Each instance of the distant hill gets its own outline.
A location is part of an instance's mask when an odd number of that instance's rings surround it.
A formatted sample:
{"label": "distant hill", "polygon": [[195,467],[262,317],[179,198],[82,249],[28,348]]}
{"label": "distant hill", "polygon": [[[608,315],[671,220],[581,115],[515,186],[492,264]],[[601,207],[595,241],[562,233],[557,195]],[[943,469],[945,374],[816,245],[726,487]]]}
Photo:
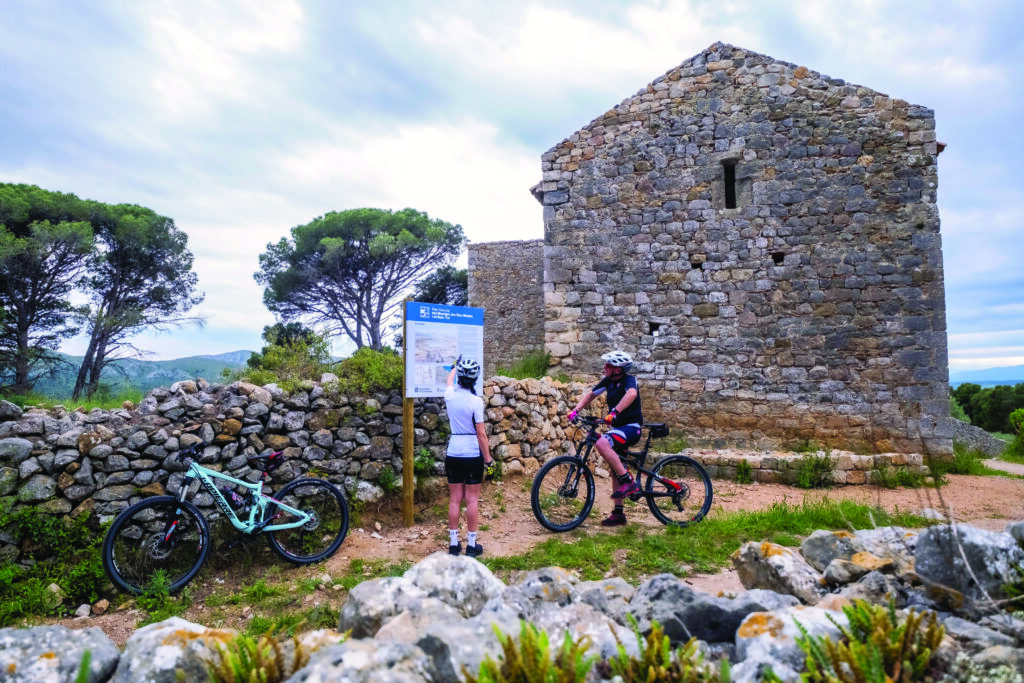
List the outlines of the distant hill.
{"label": "distant hill", "polygon": [[1013,385],[1024,382],[1024,365],[1011,366],[954,372],[950,373],[950,385],[957,385],[970,382],[984,386],[1007,385]]}
{"label": "distant hill", "polygon": [[[203,378],[213,382],[219,381],[224,369],[234,370],[244,367],[252,352],[241,350],[222,354],[196,356],[164,361],[150,361],[134,359],[117,360],[105,369],[101,383],[108,385],[114,393],[126,389],[134,389],[144,392],[159,386],[167,386],[181,380]],[[82,356],[64,356],[67,363],[55,376],[40,380],[35,387],[36,392],[55,398],[65,398],[70,396],[74,387],[77,372],[82,360]]]}

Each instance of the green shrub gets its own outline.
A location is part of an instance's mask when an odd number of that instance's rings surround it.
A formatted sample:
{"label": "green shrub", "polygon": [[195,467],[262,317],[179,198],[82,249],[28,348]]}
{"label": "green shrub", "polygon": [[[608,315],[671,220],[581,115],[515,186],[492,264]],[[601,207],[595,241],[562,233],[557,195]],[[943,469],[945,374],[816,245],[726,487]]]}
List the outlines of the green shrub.
{"label": "green shrub", "polygon": [[418,476],[428,476],[432,473],[435,460],[433,455],[427,448],[420,448],[414,458],[414,473]]}
{"label": "green shrub", "polygon": [[616,656],[600,666],[606,678],[617,676],[625,683],[648,683],[655,681],[662,683],[727,683],[730,679],[728,660],[723,659],[720,670],[716,671],[712,665],[705,663],[695,638],[691,638],[685,645],[673,650],[670,641],[657,621],[652,622],[651,631],[646,637],[642,636],[633,615],[628,615],[637,639],[639,658],[630,655],[620,641]]}
{"label": "green shrub", "polygon": [[944,627],[939,625],[935,612],[929,612],[927,616],[912,610],[901,620],[897,616],[894,604],[890,603],[888,607],[873,605],[863,600],[856,600],[853,605],[844,607],[843,611],[850,624],[846,627],[836,624],[840,628],[841,638],[835,641],[823,636],[810,636],[801,623],[796,623],[803,636],[796,641],[806,655],[807,672],[803,677],[804,681],[835,683],[870,681],[923,681],[933,655],[944,637]]}
{"label": "green shrub", "polygon": [[896,469],[887,465],[871,471],[870,480],[871,483],[887,489],[894,489],[898,487],[914,488],[918,488],[924,485],[925,479],[922,475],[916,474],[905,468]]}
{"label": "green shrub", "polygon": [[550,365],[550,354],[543,351],[536,351],[528,354],[516,362],[510,367],[501,367],[497,368],[496,374],[517,379],[538,378],[545,376]]}
{"label": "green shrub", "polygon": [[740,484],[749,484],[753,482],[752,468],[749,462],[745,458],[737,464],[736,482]]}
{"label": "green shrub", "polygon": [[386,494],[393,494],[401,490],[401,485],[398,480],[397,476],[393,470],[389,468],[385,468],[380,473],[377,481]]}
{"label": "green shrub", "polygon": [[820,455],[813,453],[807,453],[797,460],[796,465],[797,478],[795,483],[797,487],[808,489],[815,488],[830,488],[833,483],[831,456],[827,455]]}
{"label": "green shrub", "polygon": [[954,395],[951,392],[950,399],[950,414],[953,418],[961,421],[970,424],[970,419]]}
{"label": "green shrub", "polygon": [[356,392],[365,395],[375,392],[384,392],[400,390],[404,373],[403,359],[400,355],[388,349],[376,351],[368,347],[364,347],[357,350],[354,354],[333,368],[339,379],[339,390],[345,393]]}
{"label": "green shrub", "polygon": [[504,634],[495,626],[493,627],[504,652],[498,663],[488,654],[481,664],[477,677],[463,667],[463,676],[470,683],[575,683],[587,680],[587,675],[594,663],[596,657],[585,655],[590,640],[584,636],[574,641],[566,630],[562,644],[556,652],[552,652],[547,634],[531,624],[521,621],[519,640]]}

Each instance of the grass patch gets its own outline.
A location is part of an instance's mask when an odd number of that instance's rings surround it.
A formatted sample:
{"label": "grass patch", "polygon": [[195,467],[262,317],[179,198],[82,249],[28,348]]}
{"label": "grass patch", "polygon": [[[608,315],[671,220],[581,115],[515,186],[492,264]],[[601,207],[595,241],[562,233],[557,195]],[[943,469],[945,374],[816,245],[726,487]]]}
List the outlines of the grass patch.
{"label": "grass patch", "polygon": [[536,351],[528,354],[516,362],[510,367],[498,367],[495,374],[518,379],[534,378],[538,379],[544,376],[550,366],[550,354],[542,351]]}
{"label": "grass patch", "polygon": [[[746,542],[773,539],[784,545],[793,545],[817,529],[859,529],[893,525],[924,528],[933,522],[919,516],[902,513],[890,513],[855,502],[826,499],[819,502],[807,502],[801,505],[776,504],[765,510],[752,512],[744,511],[709,517],[697,525],[685,529],[667,528],[663,531],[648,532],[638,538],[636,528],[621,529],[615,532],[589,535],[580,530],[553,537],[521,555],[481,559],[493,571],[505,577],[513,571],[536,569],[551,566],[572,567],[579,570],[583,580],[598,580],[614,567],[617,574],[632,582],[660,573],[687,575],[693,572],[713,573],[730,564],[730,555]],[[625,562],[616,563],[616,553],[626,552]]]}
{"label": "grass patch", "polygon": [[898,469],[888,466],[884,467],[874,470],[870,474],[870,479],[871,483],[887,489],[894,489],[899,487],[914,488],[920,488],[926,484],[926,476],[914,473],[905,468]]}
{"label": "grass patch", "polygon": [[965,444],[954,442],[954,459],[950,461],[933,461],[928,464],[934,478],[940,483],[944,483],[943,478],[946,474],[970,475],[979,476],[1013,476],[1005,472],[987,467],[982,461],[988,459],[987,455],[976,449],[971,449]]}
{"label": "grass patch", "polygon": [[365,580],[377,578],[403,575],[414,564],[410,561],[406,560],[395,562],[387,560],[379,560],[365,561],[359,558],[353,558],[350,563],[348,574],[335,578],[335,584],[343,586],[346,590],[350,590],[357,585]]}
{"label": "grass patch", "polygon": [[736,481],[739,484],[749,484],[753,482],[752,468],[749,462],[745,458],[737,464]]}

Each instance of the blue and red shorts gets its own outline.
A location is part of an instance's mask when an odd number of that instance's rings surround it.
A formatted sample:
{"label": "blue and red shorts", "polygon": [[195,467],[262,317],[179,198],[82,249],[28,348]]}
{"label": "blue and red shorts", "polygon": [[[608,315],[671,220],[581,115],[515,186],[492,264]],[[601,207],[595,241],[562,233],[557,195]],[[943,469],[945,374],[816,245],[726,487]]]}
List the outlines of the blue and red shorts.
{"label": "blue and red shorts", "polygon": [[641,426],[638,424],[628,424],[615,427],[604,434],[603,438],[607,439],[616,451],[622,451],[638,442],[641,435]]}

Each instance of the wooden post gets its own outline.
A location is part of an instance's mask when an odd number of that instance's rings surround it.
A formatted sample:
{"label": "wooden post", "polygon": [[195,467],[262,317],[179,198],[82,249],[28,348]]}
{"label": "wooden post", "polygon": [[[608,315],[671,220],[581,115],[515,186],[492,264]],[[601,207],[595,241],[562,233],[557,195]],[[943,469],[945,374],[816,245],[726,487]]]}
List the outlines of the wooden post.
{"label": "wooden post", "polygon": [[407,347],[408,340],[406,314],[407,303],[413,299],[407,297],[402,307],[403,323],[403,358],[402,441],[403,485],[402,508],[404,526],[409,527],[414,524],[414,408],[413,399],[407,396],[407,364],[406,355],[409,351]]}

